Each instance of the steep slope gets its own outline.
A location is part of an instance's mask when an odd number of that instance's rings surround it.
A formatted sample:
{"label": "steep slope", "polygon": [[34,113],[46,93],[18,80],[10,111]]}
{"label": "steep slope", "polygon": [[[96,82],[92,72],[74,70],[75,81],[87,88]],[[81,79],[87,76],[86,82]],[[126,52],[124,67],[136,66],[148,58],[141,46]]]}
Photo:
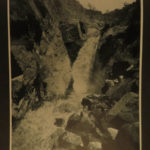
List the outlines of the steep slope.
{"label": "steep slope", "polygon": [[[70,60],[62,38],[62,34],[59,29],[59,22],[63,20],[69,20],[73,17],[75,19],[77,15],[83,8],[75,1],[69,2],[71,1],[63,1],[63,2],[59,0],[55,1],[51,0],[47,1],[43,1],[37,0],[27,1],[23,0],[18,2],[18,0],[11,1],[11,30],[12,42],[11,40],[12,48],[12,52],[17,62],[22,70],[24,75],[23,79],[24,85],[31,86],[30,89],[34,88],[34,84],[40,89],[45,91],[46,97],[50,97],[64,95],[70,81],[70,76],[69,78],[70,70]],[[46,68],[47,71],[44,73],[42,68]],[[26,55],[30,56],[24,59],[25,54]],[[38,92],[40,96],[38,96],[42,98],[42,94]],[[21,5],[18,9],[17,5]],[[62,67],[65,66],[66,70]],[[80,10],[74,10],[78,8]],[[64,74],[65,78],[62,74]],[[55,83],[51,82],[55,81]],[[58,90],[56,93],[56,89]],[[70,9],[75,8],[72,10]]]}

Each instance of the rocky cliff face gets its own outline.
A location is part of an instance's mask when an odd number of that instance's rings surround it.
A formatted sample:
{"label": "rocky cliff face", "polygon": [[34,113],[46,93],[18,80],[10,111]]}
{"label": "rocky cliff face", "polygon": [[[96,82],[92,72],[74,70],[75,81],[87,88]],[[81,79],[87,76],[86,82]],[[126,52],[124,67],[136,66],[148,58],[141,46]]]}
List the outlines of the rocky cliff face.
{"label": "rocky cliff face", "polygon": [[77,56],[79,51],[83,45],[86,38],[87,31],[89,18],[87,13],[85,9],[76,1],[58,1],[60,0],[54,1],[51,0],[47,1],[31,1],[25,1],[19,2],[22,6],[20,8],[16,7],[18,1],[11,1],[11,19],[12,53],[15,60],[17,69],[21,68],[23,74],[23,81],[26,87],[30,86],[31,91],[35,88],[35,84],[40,90],[37,95],[42,99],[44,96],[41,92],[45,93],[45,97],[49,99],[52,97],[60,97],[65,95],[67,89],[71,83],[72,76],[72,72],[71,67]]}
{"label": "rocky cliff face", "polygon": [[139,121],[138,114],[139,66],[139,30],[140,18],[139,13],[140,11],[138,2],[125,6],[122,10],[118,10],[105,14],[92,10],[88,10],[84,8],[75,0],[12,0],[10,4],[11,15],[10,19],[11,23],[12,82],[13,133],[13,150],[24,150],[28,149],[39,150],[75,150],[79,149],[84,150],[111,150],[118,150],[123,147],[119,143],[126,141],[126,149],[138,149],[138,135]]}

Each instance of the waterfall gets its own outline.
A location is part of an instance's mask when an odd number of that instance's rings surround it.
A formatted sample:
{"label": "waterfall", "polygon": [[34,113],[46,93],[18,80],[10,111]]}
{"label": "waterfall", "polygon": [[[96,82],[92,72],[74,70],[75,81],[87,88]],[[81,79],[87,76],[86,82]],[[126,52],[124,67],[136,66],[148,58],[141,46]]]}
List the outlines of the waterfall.
{"label": "waterfall", "polygon": [[[26,113],[24,118],[23,118],[18,126],[13,132],[12,144],[13,150],[20,150],[18,149],[24,150],[28,149],[37,150],[53,150],[53,146],[55,142],[59,136],[60,133],[65,131],[65,127],[69,117],[71,114],[79,112],[82,110],[81,101],[83,97],[87,94],[88,90],[90,87],[90,82],[89,80],[91,76],[91,70],[92,70],[96,55],[97,47],[99,42],[100,36],[98,35],[98,31],[91,28],[88,32],[88,37],[87,41],[85,41],[84,45],[80,50],[77,58],[72,68],[72,76],[74,81],[73,86],[74,92],[71,93],[67,99],[68,100],[64,100],[60,98],[59,101],[45,102],[44,103],[40,108],[34,111],[30,110]],[[56,118],[63,118],[65,123],[61,128],[59,128],[54,124]],[[57,137],[52,137],[55,135]],[[57,80],[59,79],[54,79]]]}
{"label": "waterfall", "polygon": [[81,94],[86,95],[88,91],[90,85],[89,84],[89,80],[95,59],[97,48],[99,42],[100,36],[99,31],[93,28],[89,28],[88,31],[88,35],[87,33],[88,38],[86,42],[85,42],[83,46],[80,50],[78,54],[78,56],[72,68],[72,76],[74,81],[73,88],[75,93],[80,95]]}

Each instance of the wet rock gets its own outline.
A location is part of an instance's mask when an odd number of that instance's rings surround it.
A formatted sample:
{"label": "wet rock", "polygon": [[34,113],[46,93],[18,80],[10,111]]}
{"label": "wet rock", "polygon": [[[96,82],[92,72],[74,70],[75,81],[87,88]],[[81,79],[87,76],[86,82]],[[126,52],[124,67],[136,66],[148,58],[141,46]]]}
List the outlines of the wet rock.
{"label": "wet rock", "polygon": [[65,132],[60,139],[63,144],[65,145],[65,143],[70,144],[76,146],[83,147],[83,143],[81,137],[73,133],[69,132]]}
{"label": "wet rock", "polygon": [[70,23],[61,22],[59,26],[60,29],[62,33],[64,42],[67,43],[65,42],[70,42],[75,41],[80,39],[79,30],[78,32],[77,21],[76,23],[68,24]]}
{"label": "wet rock", "polygon": [[115,86],[111,87],[109,87],[109,88],[105,94],[109,97],[111,97],[111,98],[116,100],[117,102],[120,98],[121,99],[122,96],[131,91],[133,83],[136,81],[134,80],[128,79],[124,79],[122,80],[121,78],[121,82],[118,82],[120,83]]}
{"label": "wet rock", "polygon": [[64,131],[65,132],[58,133],[60,134],[55,134],[55,141],[53,143],[53,149],[56,150],[77,150],[77,149],[81,150],[83,146],[83,143],[81,137],[73,133]]}
{"label": "wet rock", "polygon": [[64,119],[60,118],[56,118],[55,123],[54,124],[59,127],[63,126],[65,122]]}
{"label": "wet rock", "polygon": [[125,123],[128,122],[128,123],[132,123],[138,121],[139,117],[138,112],[139,110],[138,103],[139,105],[138,100],[138,95],[135,93],[131,92],[126,94],[120,99],[121,100],[117,102],[108,113],[107,116],[107,118],[111,124],[113,124],[114,127],[119,128]]}
{"label": "wet rock", "polygon": [[108,80],[108,79],[105,81],[107,85],[108,84],[111,88],[112,87],[115,85],[113,80]]}
{"label": "wet rock", "polygon": [[91,116],[89,116],[89,114],[85,112],[78,112],[80,113],[75,113],[72,115],[70,117],[67,123],[66,130],[74,133],[83,137],[83,138],[86,137],[88,141],[88,136],[97,137],[95,138],[100,138],[102,135],[101,131],[96,127],[95,122],[95,118]]}
{"label": "wet rock", "polygon": [[102,143],[100,142],[90,142],[88,146],[88,150],[102,150]]}
{"label": "wet rock", "polygon": [[106,117],[104,116],[106,116],[108,112],[114,104],[113,103],[112,98],[111,100],[108,96],[102,95],[91,95],[93,96],[88,96],[82,100],[83,110],[88,112],[90,116],[90,118],[93,118],[95,126],[96,126],[101,133],[100,132],[101,137],[105,138],[106,139],[111,137],[110,133],[107,130],[108,127],[110,127],[106,125],[108,124],[102,119]]}
{"label": "wet rock", "polygon": [[91,110],[92,105],[92,101],[91,100],[87,98],[83,98],[81,104],[84,106],[82,107],[87,107],[89,111],[90,110]]}
{"label": "wet rock", "polygon": [[111,35],[111,36],[115,36],[120,33],[123,33],[127,28],[127,26],[121,26],[117,25],[119,26],[115,26],[113,27],[108,29],[103,36],[106,38],[107,37]]}
{"label": "wet rock", "polygon": [[110,108],[112,104],[111,104],[112,102],[108,96],[100,95],[90,95],[92,96],[88,96],[84,98],[83,98],[81,103],[85,109],[85,106],[88,110],[93,112],[93,111],[97,110],[101,112],[105,112]]}
{"label": "wet rock", "polygon": [[107,129],[110,134],[112,138],[112,140],[115,140],[117,136],[119,131],[117,129],[111,128],[109,128]]}

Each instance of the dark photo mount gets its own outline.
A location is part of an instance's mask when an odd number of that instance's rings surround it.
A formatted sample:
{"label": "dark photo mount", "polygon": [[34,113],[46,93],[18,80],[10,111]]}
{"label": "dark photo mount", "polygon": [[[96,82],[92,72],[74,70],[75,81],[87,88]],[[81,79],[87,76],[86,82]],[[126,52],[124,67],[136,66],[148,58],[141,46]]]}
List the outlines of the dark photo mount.
{"label": "dark photo mount", "polygon": [[150,8],[149,10],[150,5],[150,1],[148,0],[143,0],[144,4],[144,15],[143,26],[143,54],[142,71],[142,146],[143,150],[145,150],[150,149],[149,137],[150,137],[150,119],[150,108],[149,110],[150,102],[149,100],[150,96],[150,91],[149,93],[150,85],[150,78],[149,80],[150,74],[150,66],[149,68],[150,60],[149,62],[150,54],[150,50],[149,52],[150,46],[150,41],[149,43],[150,35],[150,29],[149,31],[150,22],[149,17],[150,19]]}
{"label": "dark photo mount", "polygon": [[[8,36],[7,29],[7,1],[3,0],[1,0],[0,3],[0,36],[0,41],[1,57],[0,62],[1,60],[0,67],[0,79],[1,83],[0,88],[0,98],[1,100],[0,107],[0,148],[4,150],[9,150],[9,86],[8,57],[8,39],[7,34]],[[150,19],[149,13],[150,15],[148,6],[150,6],[149,2],[148,0],[144,0],[144,27],[143,48],[143,56],[142,85],[142,136],[143,134],[142,141],[142,145],[143,149],[141,150],[147,150],[150,148],[149,143],[149,135],[150,137],[149,130],[150,123],[149,118],[150,114],[149,110],[150,102],[149,103],[150,91],[149,93],[150,85],[149,87],[150,79],[149,81],[150,74],[149,63],[150,53],[148,49],[150,48],[149,42],[150,36],[150,32],[149,28],[150,24],[149,17]],[[56,119],[56,124],[60,124],[59,125],[64,122],[60,119]],[[73,83],[70,83],[70,87],[72,88],[71,84]],[[68,48],[70,45],[68,46],[67,44]]]}
{"label": "dark photo mount", "polygon": [[9,122],[10,124],[9,119],[9,69],[8,52],[8,31],[7,8],[7,0],[1,0],[0,3],[0,48],[1,52],[0,59],[0,83],[1,81],[0,90],[0,127],[0,149],[7,150],[9,150],[9,125],[10,127]]}

